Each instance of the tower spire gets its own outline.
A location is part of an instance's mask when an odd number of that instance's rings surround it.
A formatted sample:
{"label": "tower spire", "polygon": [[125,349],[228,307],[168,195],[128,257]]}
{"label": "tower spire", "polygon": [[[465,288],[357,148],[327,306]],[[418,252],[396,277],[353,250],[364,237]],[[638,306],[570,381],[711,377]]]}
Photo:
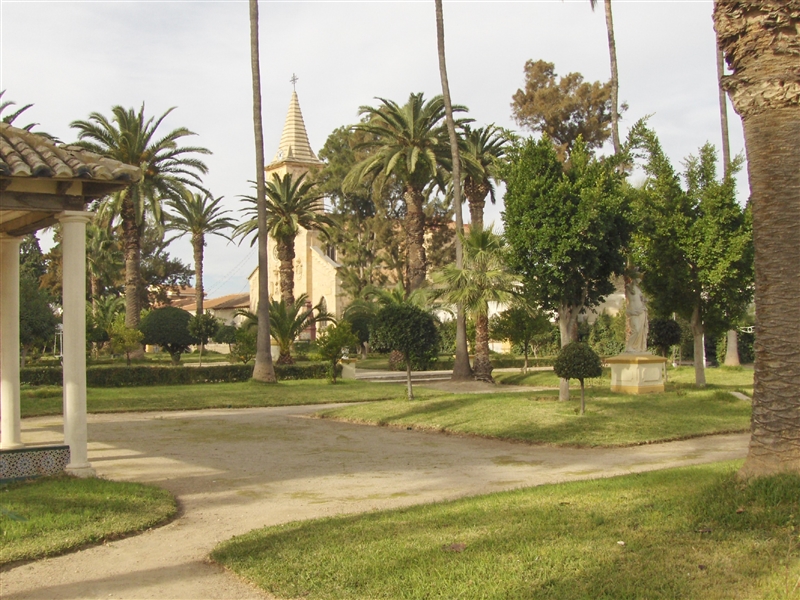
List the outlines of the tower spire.
{"label": "tower spire", "polygon": [[[277,153],[273,159],[272,164],[267,167],[268,170],[279,163],[287,161],[309,166],[318,166],[322,164],[311,148],[305,126],[296,91],[293,90],[287,114]],[[295,85],[297,78],[293,75],[291,82]]]}

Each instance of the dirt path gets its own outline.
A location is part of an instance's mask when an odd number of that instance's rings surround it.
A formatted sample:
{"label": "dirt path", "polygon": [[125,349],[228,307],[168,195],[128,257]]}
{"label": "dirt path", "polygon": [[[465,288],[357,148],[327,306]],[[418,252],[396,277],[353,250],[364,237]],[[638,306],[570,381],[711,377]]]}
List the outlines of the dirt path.
{"label": "dirt path", "polygon": [[[153,483],[168,489],[178,497],[183,514],[171,524],[137,536],[0,572],[0,596],[5,600],[28,598],[54,599],[69,598],[266,598],[264,594],[206,561],[210,550],[220,541],[259,527],[301,519],[403,506],[552,482],[618,474],[744,457],[748,435],[727,435],[656,445],[611,450],[558,449],[487,440],[356,425],[306,418],[321,406],[255,409],[101,415],[92,415],[89,422],[90,460],[101,477]],[[60,419],[43,417],[23,420],[23,439],[28,443],[53,443],[62,440]]]}

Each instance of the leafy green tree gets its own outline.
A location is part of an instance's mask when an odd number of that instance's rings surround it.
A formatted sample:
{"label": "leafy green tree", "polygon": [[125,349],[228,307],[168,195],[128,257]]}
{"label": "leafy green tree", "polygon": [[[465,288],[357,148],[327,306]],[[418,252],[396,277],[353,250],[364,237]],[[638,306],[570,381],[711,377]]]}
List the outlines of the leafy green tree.
{"label": "leafy green tree", "polygon": [[[107,342],[111,340],[112,331],[117,321],[120,314],[124,313],[125,303],[123,298],[115,296],[107,295],[93,300],[93,307],[89,312],[87,316],[87,340],[93,342],[95,347],[95,355],[98,355],[102,346]],[[124,324],[124,315],[122,323]]]}
{"label": "leafy green tree", "polygon": [[[507,185],[504,218],[510,265],[523,278],[528,297],[545,311],[557,313],[562,347],[577,339],[577,321],[580,313],[598,304],[615,289],[611,277],[622,272],[626,264],[625,249],[630,239],[629,200],[623,176],[617,169],[617,159],[593,159],[580,139],[574,144],[567,166],[560,161],[555,146],[545,135],[541,140],[528,139],[517,143],[509,150],[509,160],[502,170],[502,176]],[[569,399],[568,385],[562,380],[560,399]]]}
{"label": "leafy green tree", "polygon": [[190,334],[199,341],[199,365],[202,366],[202,357],[205,344],[216,334],[220,327],[220,321],[209,312],[190,316],[188,323],[188,329]]}
{"label": "leafy green tree", "polygon": [[336,365],[342,358],[344,349],[358,345],[359,341],[357,337],[352,331],[349,321],[342,320],[338,324],[327,327],[321,335],[317,339],[317,347],[320,354],[324,360],[330,363],[328,375],[330,382],[336,384]]}
{"label": "leafy green tree", "polygon": [[401,352],[405,361],[407,377],[407,394],[409,400],[413,400],[413,392],[411,378],[412,362],[427,363],[435,357],[439,344],[438,333],[433,315],[409,303],[388,304],[381,309],[376,316],[371,335],[371,344],[377,351],[396,351]]}
{"label": "leafy green tree", "polygon": [[669,348],[681,343],[682,330],[680,325],[677,321],[667,318],[654,318],[649,321],[648,344],[657,349],[661,356],[666,357],[669,352]]}
{"label": "leafy green tree", "polygon": [[20,296],[20,325],[19,330],[21,350],[21,366],[25,366],[26,356],[34,346],[44,346],[53,339],[57,320],[49,303],[50,299],[47,293],[39,287],[38,282],[29,275],[20,278],[19,282]]}
{"label": "leafy green tree", "polygon": [[145,344],[157,345],[167,350],[171,357],[173,364],[177,365],[180,360],[181,354],[187,352],[191,346],[199,342],[189,331],[188,326],[191,316],[188,312],[175,307],[168,306],[152,310],[141,320],[140,330],[143,334],[143,340]]}
{"label": "leafy green tree", "polygon": [[620,353],[624,351],[626,342],[626,321],[624,309],[613,317],[605,312],[599,314],[590,328],[588,339],[589,344],[595,352],[602,356],[612,356]]}
{"label": "leafy green tree", "polygon": [[462,245],[464,249],[464,267],[460,269],[455,265],[450,265],[438,272],[434,272],[434,284],[437,289],[437,295],[447,303],[461,305],[470,313],[475,323],[476,333],[476,342],[473,368],[475,380],[493,382],[491,374],[492,368],[489,353],[489,319],[488,314],[490,301],[500,304],[509,302],[512,298],[512,291],[517,281],[507,270],[504,262],[502,238],[488,230],[472,229],[468,237],[462,236]]}
{"label": "leafy green tree", "polygon": [[243,326],[235,330],[235,342],[231,348],[231,354],[240,362],[246,364],[256,356],[257,348],[257,328],[252,326]]}
{"label": "leafy green tree", "polygon": [[195,285],[196,299],[195,314],[200,316],[204,314],[203,305],[204,296],[203,273],[204,250],[207,235],[216,235],[227,239],[231,238],[224,232],[235,227],[235,223],[230,218],[225,216],[229,211],[221,208],[220,203],[224,197],[213,198],[209,193],[199,194],[185,190],[179,197],[167,199],[166,203],[175,212],[167,217],[167,228],[180,232],[178,237],[188,233],[191,237],[195,270]]}
{"label": "leafy green tree", "polygon": [[112,353],[121,354],[125,354],[126,358],[126,365],[131,366],[131,354],[137,351],[140,347],[145,336],[143,332],[126,326],[124,314],[119,313],[112,324],[110,330],[110,341]]}
{"label": "leafy green tree", "polygon": [[581,73],[570,73],[557,79],[553,63],[529,60],[525,64],[525,88],[517,90],[512,99],[512,116],[519,125],[548,136],[556,145],[559,157],[563,159],[570,154],[573,146],[580,136],[588,149],[600,148],[610,136],[611,110],[611,83],[585,82]]}
{"label": "leafy green tree", "polygon": [[[302,174],[295,179],[291,173],[287,173],[282,177],[274,173],[266,188],[267,231],[275,239],[279,263],[281,298],[288,305],[294,304],[294,275],[295,239],[299,232],[299,226],[309,230],[324,230],[335,225],[332,219],[324,213],[322,201],[313,191],[314,183],[306,180],[306,174]],[[253,197],[243,197],[251,206],[244,208],[245,212],[255,215],[237,227],[234,233],[244,238],[256,231],[256,203]]]}
{"label": "leafy green tree", "polygon": [[118,278],[123,266],[123,256],[120,246],[114,236],[109,232],[108,228],[97,224],[89,224],[86,228],[86,248],[87,270],[92,309],[92,313],[96,314],[98,301],[103,296],[104,288],[112,287],[114,280]]}
{"label": "leafy green tree", "polygon": [[580,415],[585,414],[585,392],[584,379],[602,376],[602,367],[600,358],[587,344],[579,342],[572,342],[566,346],[562,348],[554,364],[554,372],[560,377],[567,380],[572,379],[578,379],[581,386],[581,398]]}
{"label": "leafy green tree", "polygon": [[141,243],[141,252],[140,271],[143,284],[139,305],[144,309],[170,303],[170,293],[182,287],[189,286],[193,271],[190,266],[178,259],[171,256],[167,250],[171,239],[165,239],[163,231],[158,227],[149,223],[145,228]]}
{"label": "leafy green tree", "polygon": [[88,120],[74,120],[70,126],[78,130],[79,145],[95,153],[141,168],[142,176],[139,181],[108,198],[102,205],[100,218],[105,218],[104,212],[121,222],[124,245],[125,271],[126,325],[133,328],[139,325],[143,284],[141,274],[141,241],[149,213],[157,224],[162,222],[161,201],[167,198],[178,198],[188,186],[200,186],[200,175],[207,173],[207,166],[195,155],[211,153],[205,148],[194,146],[178,146],[183,137],[194,135],[190,130],[180,127],[163,135],[157,130],[174,108],[170,109],[157,118],[144,116],[144,103],[138,112],[118,106],[113,106],[111,119],[97,112],[90,113]]}
{"label": "leafy green tree", "polygon": [[[424,243],[425,228],[424,191],[427,186],[438,179],[442,183],[440,168],[451,161],[446,129],[442,122],[445,116],[445,106],[443,96],[437,96],[426,102],[422,94],[411,94],[403,107],[393,101],[379,98],[381,105],[377,107],[362,106],[360,112],[366,119],[353,128],[369,135],[362,144],[363,149],[372,150],[369,156],[354,166],[344,181],[345,189],[352,189],[364,182],[372,181],[379,186],[391,177],[395,177],[402,187],[405,204],[405,216],[407,284],[406,288],[409,292],[421,287],[426,280],[427,261]],[[465,107],[453,106],[455,112],[467,111]]]}
{"label": "leafy green tree", "polygon": [[507,340],[512,344],[520,347],[524,355],[523,373],[527,373],[530,348],[535,347],[533,342],[539,336],[550,333],[552,326],[546,315],[536,307],[525,301],[524,297],[517,297],[506,310],[500,313],[490,321],[490,338],[497,340]]}
{"label": "leafy green tree", "polygon": [[236,336],[237,328],[232,325],[221,325],[212,338],[215,343],[222,344],[227,344],[231,353],[233,352],[232,345],[236,343]]}
{"label": "leafy green tree", "polygon": [[495,203],[495,195],[494,182],[498,177],[498,168],[500,159],[505,155],[505,150],[509,140],[508,135],[501,129],[492,124],[485,127],[472,129],[468,125],[464,127],[462,156],[464,157],[465,174],[464,181],[464,192],[469,205],[472,228],[483,228],[483,213],[487,196]]}
{"label": "leafy green tree", "polygon": [[696,157],[691,155],[686,161],[685,188],[680,185],[680,180],[662,149],[655,133],[639,121],[631,131],[630,142],[644,152],[646,180],[637,203],[638,218],[641,224],[635,239],[636,262],[646,272],[641,285],[650,298],[654,314],[663,316],[675,313],[690,321],[694,340],[695,383],[699,386],[705,385],[704,362],[704,334],[720,334],[745,313],[753,294],[753,244],[751,214],[736,203],[734,175],[741,165],[741,158],[734,161],[728,174],[718,181],[716,173],[716,152],[710,144],[703,146]]}

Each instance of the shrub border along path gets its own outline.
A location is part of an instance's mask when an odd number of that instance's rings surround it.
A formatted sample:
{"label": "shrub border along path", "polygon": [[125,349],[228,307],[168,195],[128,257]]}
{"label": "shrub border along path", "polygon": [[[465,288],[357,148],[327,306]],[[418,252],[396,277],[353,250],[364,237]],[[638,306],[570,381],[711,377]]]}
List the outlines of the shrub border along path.
{"label": "shrub border along path", "polygon": [[[3,596],[53,599],[74,597],[265,598],[263,593],[208,562],[208,555],[217,543],[259,527],[324,516],[406,506],[527,486],[741,458],[746,454],[748,435],[739,434],[628,448],[587,450],[543,447],[492,440],[426,434],[414,431],[359,426],[309,418],[320,406],[176,412],[89,415],[89,456],[99,474],[117,480],[133,480],[162,486],[175,495],[184,512],[174,522],[141,535],[3,571]],[[50,416],[23,420],[23,439],[28,443],[51,443],[61,438],[61,420]]]}

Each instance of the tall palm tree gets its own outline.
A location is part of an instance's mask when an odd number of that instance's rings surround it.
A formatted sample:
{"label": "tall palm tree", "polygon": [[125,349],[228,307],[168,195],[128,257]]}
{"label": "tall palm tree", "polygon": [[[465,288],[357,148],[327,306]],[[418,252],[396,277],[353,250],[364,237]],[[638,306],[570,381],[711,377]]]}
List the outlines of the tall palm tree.
{"label": "tall palm tree", "polygon": [[119,272],[123,262],[119,246],[106,227],[93,223],[86,226],[86,248],[87,268],[93,316],[97,314],[97,303],[101,295],[101,287],[103,279],[107,277],[111,271]]}
{"label": "tall palm tree", "polygon": [[787,471],[800,472],[800,356],[797,339],[800,334],[800,313],[797,309],[797,300],[800,296],[800,252],[800,155],[797,151],[797,141],[800,137],[800,96],[798,92],[797,57],[800,52],[800,1],[770,2],[763,0],[718,1],[714,5],[714,22],[718,41],[732,74],[723,78],[723,84],[743,122],[751,193],[755,255],[756,350],[751,439],[747,458],[741,472],[746,477]]}
{"label": "tall palm tree", "polygon": [[180,232],[178,238],[188,233],[191,237],[195,269],[196,315],[202,315],[204,299],[203,271],[204,249],[206,235],[217,235],[226,239],[231,239],[224,232],[235,227],[235,223],[229,218],[224,215],[231,211],[225,210],[219,205],[223,197],[214,198],[209,194],[203,194],[193,193],[187,190],[178,199],[169,199],[166,203],[176,214],[167,216],[167,228]]}
{"label": "tall palm tree", "polygon": [[200,175],[207,173],[207,166],[195,155],[211,153],[206,148],[195,146],[178,146],[180,139],[195,134],[186,128],[177,128],[160,137],[159,127],[175,107],[168,110],[158,118],[144,116],[144,103],[139,111],[113,106],[111,119],[97,112],[92,112],[87,120],[76,120],[70,126],[78,130],[79,145],[95,153],[141,168],[143,176],[140,181],[108,197],[100,211],[121,221],[125,260],[125,275],[126,327],[135,328],[139,325],[141,288],[142,284],[140,272],[141,256],[141,241],[148,211],[156,222],[162,223],[161,202],[166,199],[179,197],[188,186],[200,187]]}
{"label": "tall palm tree", "polygon": [[467,237],[461,235],[464,249],[464,267],[459,269],[456,265],[445,266],[440,272],[434,274],[434,283],[439,297],[449,303],[462,305],[472,314],[476,328],[476,343],[473,369],[475,380],[493,382],[491,374],[492,368],[489,356],[489,328],[488,311],[490,302],[505,303],[513,298],[513,290],[516,280],[506,269],[503,257],[503,239],[489,230],[473,229]]}
{"label": "tall palm tree", "polygon": [[269,294],[268,271],[267,236],[265,193],[265,167],[261,105],[261,94],[258,28],[259,24],[258,9],[258,0],[249,0],[250,49],[253,104],[253,116],[256,164],[256,196],[258,256],[259,273],[258,278],[259,302],[257,309],[258,320],[257,347],[253,375],[253,379],[267,383],[277,383],[271,356],[269,322]]}
{"label": "tall palm tree", "polygon": [[[27,104],[11,112],[4,115],[1,114],[5,111],[16,105],[16,102],[9,100],[2,101],[2,96],[5,94],[6,90],[0,90],[0,114],[2,117],[1,121],[9,125],[13,124],[16,118],[33,106],[33,104]],[[31,123],[21,128],[29,131],[37,124]]]}
{"label": "tall palm tree", "polygon": [[[618,98],[619,84],[617,60],[612,11],[611,0],[604,0],[605,14],[607,29],[611,74],[612,125],[612,138],[615,154],[619,154],[621,150],[621,145],[619,131],[619,103]],[[590,0],[592,11],[595,7],[598,0]]]}
{"label": "tall palm tree", "polygon": [[505,147],[509,140],[501,129],[492,124],[485,127],[472,129],[468,126],[464,127],[463,152],[465,169],[464,188],[470,211],[472,228],[483,229],[483,214],[486,197],[490,196],[492,203],[496,202],[493,182],[497,174],[496,167],[499,159],[505,155]]}
{"label": "tall palm tree", "polygon": [[[461,174],[461,159],[459,153],[459,142],[454,119],[446,67],[445,39],[442,0],[435,0],[435,12],[436,16],[438,60],[442,90],[445,107],[445,115],[451,151],[453,203],[456,221],[456,267],[463,268],[463,249],[459,235],[463,233]],[[452,377],[454,381],[471,379],[472,375],[468,354],[466,328],[466,316],[463,308],[460,304],[457,308],[456,353]]]}
{"label": "tall palm tree", "polygon": [[[275,173],[266,186],[266,212],[267,230],[275,241],[279,262],[281,297],[288,306],[294,303],[294,277],[295,239],[299,232],[300,227],[310,230],[324,231],[328,227],[336,226],[334,221],[323,212],[323,204],[321,199],[312,194],[313,183],[305,181],[306,174],[302,174],[295,180],[292,174],[287,173],[282,177]],[[234,233],[243,238],[251,234],[256,228],[256,218],[251,218],[238,226]],[[251,214],[255,212],[255,199],[251,197],[242,198],[252,206],[245,207],[244,212]]]}
{"label": "tall palm tree", "polygon": [[[440,177],[439,168],[450,163],[451,153],[442,122],[445,116],[445,106],[443,96],[437,96],[426,102],[422,93],[412,93],[403,107],[390,100],[378,98],[382,104],[378,107],[362,106],[359,113],[368,119],[353,128],[370,134],[367,140],[359,147],[374,150],[369,156],[354,166],[344,180],[344,186],[352,188],[360,183],[374,178],[377,183],[393,175],[401,183],[406,207],[405,223],[407,263],[407,292],[423,287],[426,278],[427,264],[424,245],[425,217],[423,210],[425,187]],[[465,107],[456,105],[452,108],[456,112],[466,112]]]}

